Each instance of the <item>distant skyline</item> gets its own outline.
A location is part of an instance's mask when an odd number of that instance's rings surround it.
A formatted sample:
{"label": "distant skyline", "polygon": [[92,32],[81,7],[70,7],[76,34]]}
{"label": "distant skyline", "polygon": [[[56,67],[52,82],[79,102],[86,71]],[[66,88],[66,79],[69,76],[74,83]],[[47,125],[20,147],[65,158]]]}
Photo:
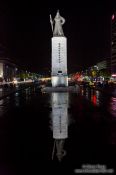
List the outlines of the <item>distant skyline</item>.
{"label": "distant skyline", "polygon": [[60,7],[54,8],[50,7],[45,7],[45,8],[34,5],[28,7],[22,6],[7,4],[2,4],[0,20],[0,43],[7,48],[4,52],[7,52],[6,56],[7,55],[13,59],[17,59],[21,65],[31,71],[40,73],[47,72],[51,70],[51,39],[52,35],[51,26],[49,20],[49,13],[54,17],[56,13],[57,9],[59,9],[61,15],[67,20],[63,27],[64,33],[67,38],[68,44],[68,72],[70,73],[84,69],[89,66],[91,66],[101,60],[110,57],[111,27],[110,29],[111,21],[111,16],[115,8],[113,4],[100,4],[100,3],[92,8],[88,4],[88,6],[79,5],[74,8],[67,8],[69,7],[61,8]]}

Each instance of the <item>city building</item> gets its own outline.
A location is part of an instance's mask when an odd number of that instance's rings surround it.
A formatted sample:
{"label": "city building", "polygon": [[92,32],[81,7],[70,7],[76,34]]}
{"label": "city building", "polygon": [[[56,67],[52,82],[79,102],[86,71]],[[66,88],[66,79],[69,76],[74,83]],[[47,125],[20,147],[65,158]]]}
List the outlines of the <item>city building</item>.
{"label": "city building", "polygon": [[104,59],[96,64],[98,68],[98,70],[106,70],[107,72],[111,72],[111,67],[110,58],[106,58],[108,59]]}
{"label": "city building", "polygon": [[1,83],[3,80],[7,82],[12,81],[13,81],[14,77],[16,77],[17,72],[18,70],[15,63],[13,63],[13,61],[9,58],[0,57],[0,79]]}
{"label": "city building", "polygon": [[111,35],[112,39],[111,37],[112,41],[111,54],[111,72],[112,76],[116,76],[116,14],[115,12],[112,16],[112,21],[111,19],[112,23],[111,21],[112,25],[112,29],[111,32],[112,30]]}

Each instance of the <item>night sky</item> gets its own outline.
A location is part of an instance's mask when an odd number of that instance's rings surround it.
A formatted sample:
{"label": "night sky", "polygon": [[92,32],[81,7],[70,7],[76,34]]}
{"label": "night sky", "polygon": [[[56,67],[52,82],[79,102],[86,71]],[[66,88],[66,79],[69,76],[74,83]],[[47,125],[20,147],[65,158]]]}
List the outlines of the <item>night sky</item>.
{"label": "night sky", "polygon": [[51,26],[49,20],[49,13],[54,17],[56,13],[57,9],[59,9],[61,15],[66,19],[66,23],[63,26],[64,33],[67,38],[68,42],[68,72],[71,73],[81,70],[84,70],[86,67],[91,66],[101,60],[110,57],[110,43],[111,31],[110,26],[111,22],[110,19],[111,15],[115,9],[115,4],[111,1],[100,1],[98,4],[96,0],[92,5],[82,3],[69,8],[68,5],[64,7],[56,6],[58,7],[52,7],[49,3],[49,7],[45,6],[46,7],[40,6],[34,2],[29,4],[16,2],[17,3],[7,3],[5,2],[0,5],[0,52],[1,56],[5,56],[9,57],[20,64],[24,68],[30,71],[40,73],[46,73],[50,72],[51,64],[51,39],[52,35]]}

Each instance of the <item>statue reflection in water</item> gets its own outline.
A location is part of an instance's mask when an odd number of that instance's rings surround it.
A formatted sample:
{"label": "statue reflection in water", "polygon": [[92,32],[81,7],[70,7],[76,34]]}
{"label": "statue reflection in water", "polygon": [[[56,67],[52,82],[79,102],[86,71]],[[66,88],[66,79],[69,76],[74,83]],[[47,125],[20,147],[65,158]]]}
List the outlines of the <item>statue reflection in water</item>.
{"label": "statue reflection in water", "polygon": [[66,150],[65,152],[64,147],[65,139],[69,138],[68,137],[68,93],[52,93],[52,120],[53,136],[54,142],[52,154],[52,161],[57,155],[58,160],[61,161],[66,154]]}

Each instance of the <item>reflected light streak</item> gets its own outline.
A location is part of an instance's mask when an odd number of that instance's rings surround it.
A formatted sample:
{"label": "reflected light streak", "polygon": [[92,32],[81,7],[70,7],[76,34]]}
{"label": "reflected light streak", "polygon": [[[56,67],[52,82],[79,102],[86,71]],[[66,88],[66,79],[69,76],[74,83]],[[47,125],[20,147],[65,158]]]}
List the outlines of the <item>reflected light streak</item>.
{"label": "reflected light streak", "polygon": [[0,101],[0,105],[3,105],[4,101],[2,98]]}
{"label": "reflected light streak", "polygon": [[96,97],[96,95],[92,95],[91,97],[91,101],[92,101],[95,106],[96,104],[96,100],[97,102]]}
{"label": "reflected light streak", "polygon": [[111,98],[110,106],[110,110],[112,115],[116,117],[116,98],[114,97]]}

